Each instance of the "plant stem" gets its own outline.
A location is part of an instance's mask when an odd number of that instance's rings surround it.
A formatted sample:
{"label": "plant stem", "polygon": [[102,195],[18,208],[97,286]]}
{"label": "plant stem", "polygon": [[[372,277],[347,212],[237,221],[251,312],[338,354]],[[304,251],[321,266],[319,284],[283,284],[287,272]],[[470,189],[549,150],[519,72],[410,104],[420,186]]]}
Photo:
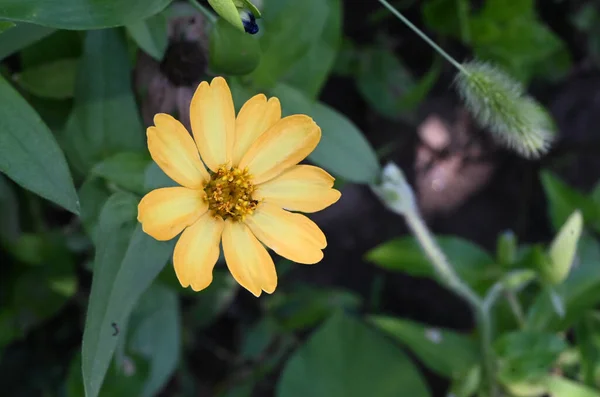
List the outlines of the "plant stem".
{"label": "plant stem", "polygon": [[421,30],[417,27],[405,17],[395,8],[386,0],[377,0],[385,7],[400,20],[424,40],[428,44],[436,51],[447,60],[454,66],[462,73],[466,75],[469,75],[468,71],[457,61],[439,46],[431,39]]}
{"label": "plant stem", "polygon": [[202,13],[205,18],[212,24],[214,24],[217,22],[217,18],[210,10],[206,9],[203,5],[199,4],[196,0],[188,0],[189,3],[195,8]]}
{"label": "plant stem", "polygon": [[509,290],[510,291],[506,291],[505,295],[511,309],[517,321],[520,328],[524,328],[525,324],[525,316],[521,305],[515,293]]}
{"label": "plant stem", "polygon": [[485,385],[488,389],[489,397],[496,397],[497,391],[495,382],[494,359],[491,347],[492,337],[492,327],[491,320],[487,307],[482,300],[456,273],[454,269],[448,261],[436,242],[433,236],[416,209],[403,213],[408,225],[419,242],[442,280],[449,288],[468,302],[472,307],[475,312],[477,323],[479,327],[481,344],[481,351],[483,362],[483,372]]}

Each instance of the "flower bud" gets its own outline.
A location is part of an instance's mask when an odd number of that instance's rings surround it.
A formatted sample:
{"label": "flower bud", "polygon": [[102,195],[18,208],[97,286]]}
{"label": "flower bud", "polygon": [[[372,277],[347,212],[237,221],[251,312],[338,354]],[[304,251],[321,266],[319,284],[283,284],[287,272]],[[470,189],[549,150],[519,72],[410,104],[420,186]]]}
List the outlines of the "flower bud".
{"label": "flower bud", "polygon": [[583,219],[580,211],[576,210],[567,220],[562,227],[551,244],[548,254],[549,260],[544,268],[544,275],[547,281],[554,285],[559,284],[566,279],[573,264],[575,257],[578,243],[583,227]]}

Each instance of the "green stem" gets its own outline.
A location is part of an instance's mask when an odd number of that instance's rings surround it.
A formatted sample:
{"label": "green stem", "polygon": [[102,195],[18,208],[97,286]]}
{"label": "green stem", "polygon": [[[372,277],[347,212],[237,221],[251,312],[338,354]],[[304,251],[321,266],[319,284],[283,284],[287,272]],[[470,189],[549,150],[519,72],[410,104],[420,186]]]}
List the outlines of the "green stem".
{"label": "green stem", "polygon": [[509,290],[510,291],[506,291],[505,295],[511,309],[518,323],[520,328],[524,328],[526,322],[524,313],[521,305],[515,293]]}
{"label": "green stem", "polygon": [[385,7],[400,20],[424,40],[428,44],[436,51],[447,60],[454,66],[462,73],[466,75],[469,75],[468,71],[457,61],[439,46],[422,31],[411,22],[405,17],[395,8],[386,0],[377,0]]}
{"label": "green stem", "polygon": [[196,0],[188,0],[189,3],[195,8],[202,13],[205,18],[212,24],[214,24],[217,22],[217,18],[215,14],[213,14],[210,10],[206,9],[203,5],[199,4]]}
{"label": "green stem", "polygon": [[482,300],[456,273],[453,267],[448,261],[436,242],[433,236],[418,213],[416,209],[403,213],[408,225],[417,239],[443,282],[452,290],[468,302],[472,307],[475,313],[480,332],[481,351],[483,362],[483,371],[485,384],[489,397],[495,397],[497,394],[497,389],[495,381],[494,362],[494,358],[491,346],[492,340],[492,325],[487,306]]}

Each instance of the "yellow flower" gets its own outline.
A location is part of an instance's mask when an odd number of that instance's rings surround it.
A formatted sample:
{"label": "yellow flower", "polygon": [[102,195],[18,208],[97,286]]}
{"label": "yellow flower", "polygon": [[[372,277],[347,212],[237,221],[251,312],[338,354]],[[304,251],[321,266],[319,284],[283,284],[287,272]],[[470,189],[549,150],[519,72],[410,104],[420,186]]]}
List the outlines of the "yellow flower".
{"label": "yellow flower", "polygon": [[327,240],[316,224],[303,215],[286,211],[317,212],[336,202],[340,197],[340,192],[332,188],[334,178],[318,167],[297,164],[314,150],[321,138],[321,130],[307,115],[294,115],[282,118],[279,100],[275,97],[268,99],[262,94],[256,95],[245,103],[236,118],[231,92],[225,80],[219,76],[210,83],[202,82],[196,91],[189,107],[193,138],[179,121],[166,114],[157,114],[151,127],[147,129],[148,147],[153,159],[167,175],[182,186],[157,189],[147,194],[139,203],[138,219],[146,233],[158,240],[171,240],[183,231],[174,251],[173,262],[176,274],[183,287],[191,286],[195,291],[204,290],[212,281],[212,273],[222,245],[228,268],[237,282],[256,296],[262,292],[273,293],[277,284],[277,275],[273,261],[264,245],[286,258],[299,263],[314,264],[322,259]]}

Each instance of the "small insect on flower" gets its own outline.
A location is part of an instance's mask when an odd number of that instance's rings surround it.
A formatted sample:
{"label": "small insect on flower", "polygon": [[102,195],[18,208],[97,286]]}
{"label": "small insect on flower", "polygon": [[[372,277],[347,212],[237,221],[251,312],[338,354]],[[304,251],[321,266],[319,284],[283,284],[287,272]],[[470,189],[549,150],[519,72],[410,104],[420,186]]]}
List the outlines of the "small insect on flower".
{"label": "small insect on flower", "polygon": [[256,296],[274,291],[278,282],[274,263],[265,246],[289,260],[305,264],[315,264],[323,258],[323,250],[327,244],[325,235],[313,221],[297,212],[311,213],[324,209],[337,201],[342,194],[333,188],[334,178],[318,167],[298,164],[314,150],[321,138],[321,128],[307,115],[294,115],[282,118],[279,99],[259,94],[247,101],[236,116],[231,92],[224,78],[216,77],[211,83],[201,82],[190,104],[190,116],[193,138],[179,121],[166,114],[157,114],[151,127],[147,129],[148,147],[152,158],[167,175],[182,186],[157,189],[144,196],[138,206],[138,219],[145,233],[163,242],[181,234],[173,255],[173,263],[177,277],[183,287],[191,286],[197,292],[211,285],[213,270],[222,247],[228,268],[237,282]]}

